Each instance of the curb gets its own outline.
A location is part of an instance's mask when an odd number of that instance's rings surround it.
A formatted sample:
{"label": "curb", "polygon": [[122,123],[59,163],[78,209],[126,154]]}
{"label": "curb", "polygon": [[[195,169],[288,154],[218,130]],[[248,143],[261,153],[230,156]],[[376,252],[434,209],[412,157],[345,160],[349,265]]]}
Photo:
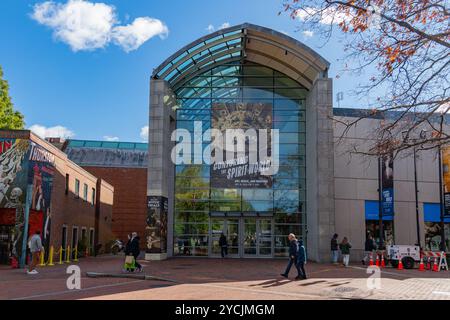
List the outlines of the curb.
{"label": "curb", "polygon": [[144,280],[157,280],[170,282],[175,283],[179,283],[177,281],[160,277],[142,274],[134,274],[108,273],[88,272],[86,272],[87,277],[96,278],[104,277],[119,278],[128,278]]}

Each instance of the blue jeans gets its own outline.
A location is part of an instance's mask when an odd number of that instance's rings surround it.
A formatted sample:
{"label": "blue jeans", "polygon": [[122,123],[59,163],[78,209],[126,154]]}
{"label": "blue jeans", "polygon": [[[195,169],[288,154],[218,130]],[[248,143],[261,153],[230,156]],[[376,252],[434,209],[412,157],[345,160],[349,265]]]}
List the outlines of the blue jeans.
{"label": "blue jeans", "polygon": [[339,252],[338,250],[334,250],[330,251],[332,252],[332,261],[333,263],[337,263],[338,262]]}
{"label": "blue jeans", "polygon": [[296,262],[296,259],[289,258],[289,261],[285,271],[284,274],[285,275],[287,276],[289,273],[292,266],[293,265],[295,265],[296,268],[298,273],[298,276],[301,276],[301,271],[300,271]]}

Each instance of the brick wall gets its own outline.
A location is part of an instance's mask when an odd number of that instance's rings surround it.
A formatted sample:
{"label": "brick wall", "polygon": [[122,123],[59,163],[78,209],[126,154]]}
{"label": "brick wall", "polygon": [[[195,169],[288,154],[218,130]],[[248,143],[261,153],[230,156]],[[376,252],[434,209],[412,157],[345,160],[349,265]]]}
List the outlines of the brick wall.
{"label": "brick wall", "polygon": [[113,168],[85,166],[82,167],[97,177],[106,181],[114,187],[114,194],[112,218],[112,234],[125,242],[128,234],[134,231],[138,232],[141,238],[141,248],[145,248],[144,239],[145,231],[146,209],[147,177],[147,169],[143,168]]}

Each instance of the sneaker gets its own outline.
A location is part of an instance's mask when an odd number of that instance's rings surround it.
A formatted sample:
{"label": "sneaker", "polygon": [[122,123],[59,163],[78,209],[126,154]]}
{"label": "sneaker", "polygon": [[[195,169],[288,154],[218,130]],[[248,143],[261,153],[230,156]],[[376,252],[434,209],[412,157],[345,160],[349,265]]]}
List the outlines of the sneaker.
{"label": "sneaker", "polygon": [[288,278],[288,275],[281,273],[283,274],[279,274],[283,277],[286,278]]}
{"label": "sneaker", "polygon": [[29,271],[27,271],[27,274],[38,274],[38,271],[34,269],[35,270]]}

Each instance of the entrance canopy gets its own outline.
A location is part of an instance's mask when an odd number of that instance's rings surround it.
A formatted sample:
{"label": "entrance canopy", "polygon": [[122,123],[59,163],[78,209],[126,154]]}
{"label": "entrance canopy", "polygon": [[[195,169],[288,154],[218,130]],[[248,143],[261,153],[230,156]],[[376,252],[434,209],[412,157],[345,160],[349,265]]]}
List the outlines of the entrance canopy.
{"label": "entrance canopy", "polygon": [[309,90],[317,78],[326,78],[329,65],[327,61],[314,51],[300,42],[282,33],[260,26],[247,23],[220,30],[203,37],[189,44],[171,56],[153,71],[152,78],[165,80],[169,82],[174,92],[194,77],[219,65],[226,63],[240,61],[248,61],[267,66],[292,78]]}

